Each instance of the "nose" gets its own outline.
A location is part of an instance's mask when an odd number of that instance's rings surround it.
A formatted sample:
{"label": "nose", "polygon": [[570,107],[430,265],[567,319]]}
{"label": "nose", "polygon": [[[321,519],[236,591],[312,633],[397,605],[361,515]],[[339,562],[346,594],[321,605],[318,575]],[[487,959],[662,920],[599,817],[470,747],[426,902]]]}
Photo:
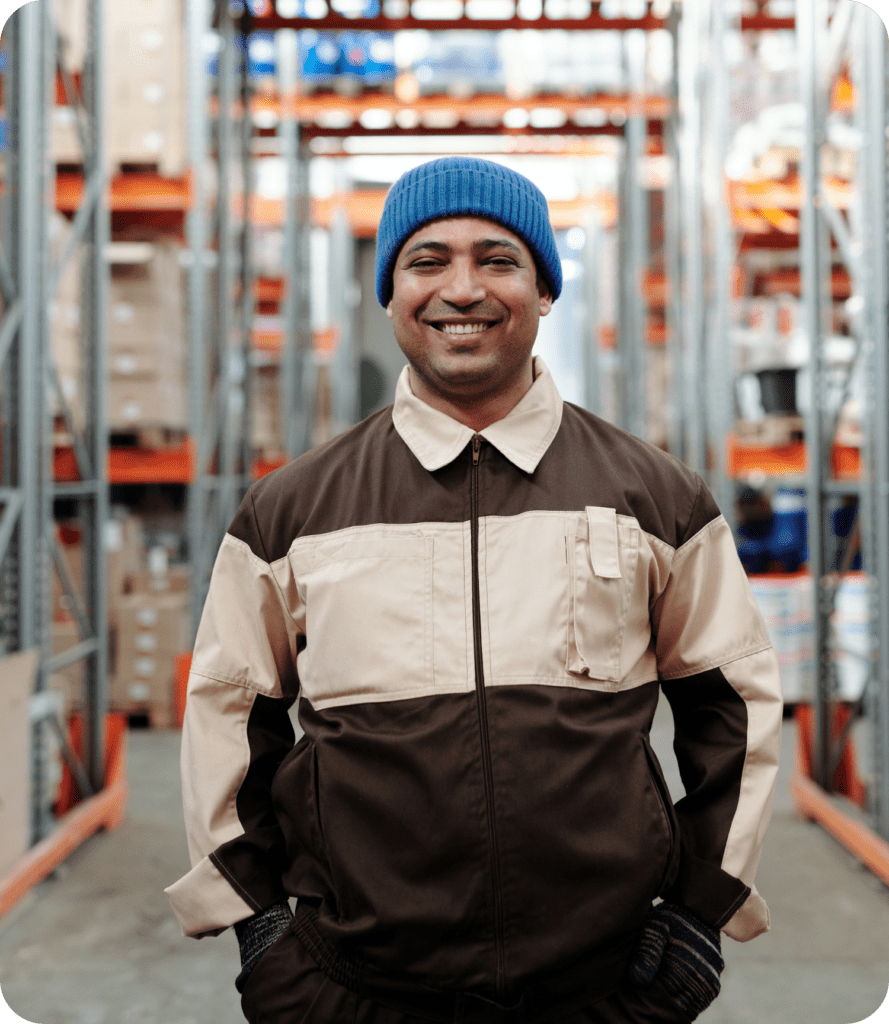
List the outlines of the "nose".
{"label": "nose", "polygon": [[439,291],[440,298],[452,305],[462,307],[468,306],[483,300],[486,295],[486,289],[478,269],[471,258],[458,258],[452,260],[442,281]]}

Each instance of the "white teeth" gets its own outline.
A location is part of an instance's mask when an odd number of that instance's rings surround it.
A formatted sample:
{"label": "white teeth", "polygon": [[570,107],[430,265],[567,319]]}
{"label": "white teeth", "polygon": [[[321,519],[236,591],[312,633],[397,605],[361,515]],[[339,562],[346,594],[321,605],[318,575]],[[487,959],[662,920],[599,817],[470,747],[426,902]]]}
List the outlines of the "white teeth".
{"label": "white teeth", "polygon": [[448,324],[443,324],[441,330],[446,333],[451,334],[471,334],[480,333],[486,330],[490,325],[485,323],[465,324],[457,324],[452,323]]}

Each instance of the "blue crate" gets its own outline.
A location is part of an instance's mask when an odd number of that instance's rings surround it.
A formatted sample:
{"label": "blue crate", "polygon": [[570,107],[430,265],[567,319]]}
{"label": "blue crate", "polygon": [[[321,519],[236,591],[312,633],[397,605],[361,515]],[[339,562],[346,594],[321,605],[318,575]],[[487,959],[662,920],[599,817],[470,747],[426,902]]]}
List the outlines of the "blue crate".
{"label": "blue crate", "polygon": [[341,54],[340,42],[336,34],[329,32],[320,32],[313,30],[304,30],[299,33],[300,66],[303,79],[310,81],[321,81],[331,79],[337,75]]}
{"label": "blue crate", "polygon": [[247,47],[248,61],[248,75],[252,77],[262,77],[274,75],[276,71],[275,46],[275,39],[274,32],[261,31],[250,34]]}
{"label": "blue crate", "polygon": [[340,49],[340,58],[338,66],[338,74],[358,78],[369,84],[377,84],[395,79],[397,72],[394,57],[394,34],[362,31],[340,33],[339,39]]}
{"label": "blue crate", "polygon": [[379,16],[381,9],[379,0],[332,0],[332,7],[335,12],[347,17],[375,18]]}
{"label": "blue crate", "polygon": [[447,91],[448,87],[456,82],[467,84],[478,90],[486,91],[495,90],[503,84],[503,64],[497,49],[496,34],[492,32],[455,30],[433,34],[429,51],[415,64],[414,73],[424,93]]}

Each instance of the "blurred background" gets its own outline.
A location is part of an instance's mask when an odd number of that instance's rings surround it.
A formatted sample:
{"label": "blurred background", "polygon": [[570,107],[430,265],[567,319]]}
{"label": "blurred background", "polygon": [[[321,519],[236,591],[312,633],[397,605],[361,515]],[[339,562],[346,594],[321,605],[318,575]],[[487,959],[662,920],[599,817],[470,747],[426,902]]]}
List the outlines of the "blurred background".
{"label": "blurred background", "polygon": [[[887,335],[887,33],[878,15],[850,0],[92,0],[36,0],[6,22],[0,52],[0,750],[0,988],[18,1015],[41,1024],[224,1024],[241,1019],[233,983],[239,961],[232,933],[199,943],[182,939],[161,890],[187,870],[178,778],[179,734],[191,643],[218,545],[248,484],[390,403],[403,359],[374,293],[375,233],[387,187],[407,169],[440,153],[478,154],[527,174],[548,198],[566,285],[536,342],[563,396],[671,453],[705,476],[730,525],[780,659],[786,706],[781,782],[757,885],[772,905],[773,931],[746,947],[727,942],[723,997],[700,1019],[712,1024],[852,1024],[877,1010],[889,987],[889,347]],[[683,792],[672,757],[669,709],[660,709],[652,735],[676,797]]]}

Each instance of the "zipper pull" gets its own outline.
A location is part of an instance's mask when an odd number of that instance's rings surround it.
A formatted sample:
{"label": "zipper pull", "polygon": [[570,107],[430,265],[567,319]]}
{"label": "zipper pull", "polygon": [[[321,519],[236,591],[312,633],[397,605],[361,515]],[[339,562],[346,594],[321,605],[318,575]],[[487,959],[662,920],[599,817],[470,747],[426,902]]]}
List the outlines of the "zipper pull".
{"label": "zipper pull", "polygon": [[481,438],[479,434],[475,434],[472,441],[473,445],[473,465],[476,466],[479,464]]}

